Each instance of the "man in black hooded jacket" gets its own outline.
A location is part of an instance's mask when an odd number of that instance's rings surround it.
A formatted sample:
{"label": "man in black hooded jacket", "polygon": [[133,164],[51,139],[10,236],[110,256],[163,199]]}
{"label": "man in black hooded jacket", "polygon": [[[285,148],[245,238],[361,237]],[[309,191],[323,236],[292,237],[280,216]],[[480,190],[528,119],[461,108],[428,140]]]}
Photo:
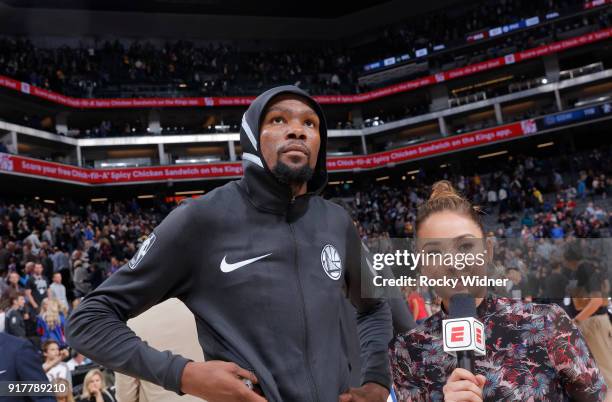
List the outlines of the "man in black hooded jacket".
{"label": "man in black hooded jacket", "polygon": [[[265,400],[245,386],[244,379],[252,381],[269,402],[386,401],[391,382],[386,348],[392,336],[391,312],[383,299],[362,298],[361,243],[351,218],[343,208],[318,196],[327,182],[326,157],[327,130],[323,112],[317,103],[298,87],[284,86],[269,90],[254,100],[242,118],[241,137],[244,177],[214,190],[199,199],[182,203],[160,224],[142,245],[132,260],[86,297],[68,320],[67,335],[69,344],[84,355],[111,369],[158,384],[179,394],[187,393],[216,402]],[[195,315],[200,342],[205,352],[206,362],[193,362],[181,356],[155,350],[142,341],[125,325],[125,321],[170,297],[179,297]],[[350,388],[350,365],[341,322],[346,296],[356,308],[358,332],[361,349],[361,387]]]}

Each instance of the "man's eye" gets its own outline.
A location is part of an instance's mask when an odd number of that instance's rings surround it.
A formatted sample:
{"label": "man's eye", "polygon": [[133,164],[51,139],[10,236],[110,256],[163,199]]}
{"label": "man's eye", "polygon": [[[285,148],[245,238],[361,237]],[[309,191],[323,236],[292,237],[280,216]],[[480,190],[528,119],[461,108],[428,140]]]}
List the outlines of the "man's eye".
{"label": "man's eye", "polygon": [[281,117],[274,117],[272,120],[272,122],[277,124],[282,123],[283,123],[284,119]]}
{"label": "man's eye", "polygon": [[315,127],[315,123],[313,121],[309,120],[307,120],[306,122],[305,120],[305,125],[310,128],[314,128]]}

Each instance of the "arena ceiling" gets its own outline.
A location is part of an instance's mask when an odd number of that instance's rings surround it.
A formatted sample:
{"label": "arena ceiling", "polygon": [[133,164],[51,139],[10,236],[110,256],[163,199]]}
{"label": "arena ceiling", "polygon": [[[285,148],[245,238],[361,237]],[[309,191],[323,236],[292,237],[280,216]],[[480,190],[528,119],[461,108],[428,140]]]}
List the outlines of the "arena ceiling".
{"label": "arena ceiling", "polygon": [[3,0],[2,2],[13,7],[82,10],[117,11],[164,13],[255,16],[270,17],[315,18],[337,18],[389,2],[391,0],[356,0],[346,1],[312,0],[304,1],[300,3],[286,0],[268,0],[264,1],[256,0],[247,1],[241,0],[93,0]]}
{"label": "arena ceiling", "polygon": [[360,0],[344,1],[304,0],[300,3],[288,0],[49,0],[0,0],[0,25],[4,35],[23,35],[35,38],[108,38],[214,40],[261,40],[282,42],[309,41],[349,40],[352,36],[367,32],[377,32],[382,27],[405,21],[410,16],[420,15],[440,9],[459,6],[464,0]]}

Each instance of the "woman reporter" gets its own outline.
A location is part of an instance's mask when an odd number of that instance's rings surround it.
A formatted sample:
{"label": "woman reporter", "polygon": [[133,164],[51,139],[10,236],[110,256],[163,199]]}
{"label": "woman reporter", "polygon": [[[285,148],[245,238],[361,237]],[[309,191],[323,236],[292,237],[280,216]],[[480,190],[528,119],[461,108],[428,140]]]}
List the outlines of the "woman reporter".
{"label": "woman reporter", "polygon": [[[460,286],[434,289],[443,299],[442,310],[428,318],[418,328],[397,336],[391,343],[390,354],[395,389],[399,401],[537,401],[563,401],[568,400],[603,401],[607,390],[604,380],[594,362],[580,333],[560,307],[553,305],[542,305],[495,297],[487,292],[486,288],[468,288]],[[448,276],[458,278],[467,275],[483,275],[493,255],[492,243],[485,238],[478,210],[456,192],[448,181],[441,181],[434,184],[431,196],[418,210],[416,221],[416,238],[417,250],[436,255],[443,252],[481,254],[486,256],[485,264],[468,266],[461,270],[448,266],[421,265],[421,273],[430,276]],[[458,292],[474,294],[478,318],[485,326],[486,356],[475,358],[474,373],[458,368],[456,358],[443,350],[441,327],[443,319],[447,318],[450,297]]]}

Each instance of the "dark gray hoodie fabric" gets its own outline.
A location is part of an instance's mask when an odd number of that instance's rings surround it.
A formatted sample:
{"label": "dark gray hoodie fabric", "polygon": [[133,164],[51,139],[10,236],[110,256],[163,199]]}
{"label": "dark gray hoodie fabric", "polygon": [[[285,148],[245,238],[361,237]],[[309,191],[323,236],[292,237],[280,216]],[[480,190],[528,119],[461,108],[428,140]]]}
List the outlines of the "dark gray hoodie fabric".
{"label": "dark gray hoodie fabric", "polygon": [[[361,299],[361,243],[351,218],[343,208],[318,196],[328,180],[325,162],[327,133],[324,115],[318,104],[297,87],[283,86],[265,92],[252,103],[244,115],[241,129],[244,175],[242,179],[228,183],[199,198],[183,203],[170,213],[143,244],[131,260],[85,298],[69,318],[66,331],[68,343],[79,352],[108,368],[155,383],[180,394],[181,373],[188,360],[171,352],[154,350],[134,334],[125,324],[127,320],[170,297],[179,297],[195,315],[199,340],[207,360],[231,361],[255,373],[267,400],[271,402],[334,402],[351,384],[351,359],[347,356],[358,335],[361,357],[361,383],[374,382],[389,388],[391,384],[387,348],[392,335],[391,312],[384,299]],[[316,168],[305,195],[293,197],[288,186],[279,182],[265,163],[259,149],[259,126],[266,107],[275,96],[288,93],[297,95],[308,101],[320,117],[321,147]],[[347,299],[355,308],[356,333],[347,334]]]}

